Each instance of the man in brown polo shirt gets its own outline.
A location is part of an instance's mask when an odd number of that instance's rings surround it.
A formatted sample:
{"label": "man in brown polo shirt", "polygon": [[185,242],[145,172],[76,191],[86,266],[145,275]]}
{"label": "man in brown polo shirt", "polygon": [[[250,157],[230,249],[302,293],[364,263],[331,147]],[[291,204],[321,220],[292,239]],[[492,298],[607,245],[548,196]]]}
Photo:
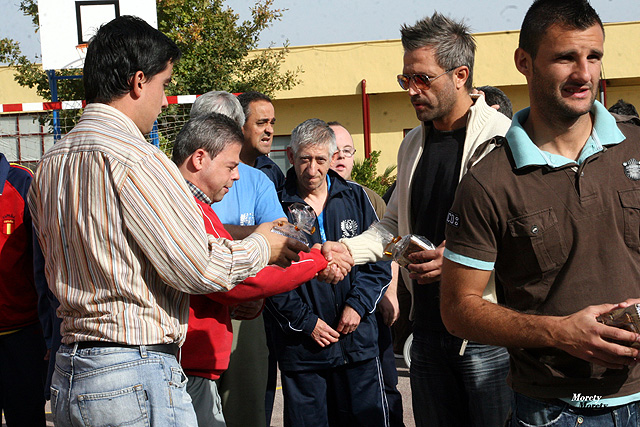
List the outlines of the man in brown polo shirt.
{"label": "man in brown polo shirt", "polygon": [[[640,297],[640,175],[638,166],[640,127],[628,117],[613,116],[596,100],[603,53],[604,28],[596,12],[586,0],[536,0],[524,19],[515,60],[517,69],[527,77],[531,107],[517,113],[505,138],[499,138],[498,147],[470,170],[460,184],[447,221],[445,260],[442,273],[441,308],[443,321],[452,334],[472,340],[508,347],[511,355],[510,384],[516,393],[512,425],[586,425],[593,426],[634,425],[638,422],[637,403],[640,399],[640,369],[637,365],[638,350],[628,345],[640,341],[640,335],[598,323],[596,316],[638,300],[627,299]],[[494,267],[497,285],[504,291],[501,306],[482,300],[482,292]]]}

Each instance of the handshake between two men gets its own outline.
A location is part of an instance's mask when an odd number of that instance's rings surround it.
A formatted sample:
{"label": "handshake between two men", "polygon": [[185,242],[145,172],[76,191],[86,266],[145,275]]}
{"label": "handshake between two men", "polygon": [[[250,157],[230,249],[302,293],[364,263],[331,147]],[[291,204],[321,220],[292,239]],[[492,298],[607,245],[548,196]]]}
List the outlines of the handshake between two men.
{"label": "handshake between two men", "polygon": [[[270,248],[270,255],[269,264],[274,264],[286,268],[293,262],[297,262],[300,258],[298,254],[301,252],[309,252],[310,248],[304,243],[294,238],[285,236],[271,231],[273,228],[282,224],[282,220],[260,224],[254,232],[260,234],[265,237],[269,244]],[[318,280],[328,283],[335,284],[342,280],[350,271],[354,261],[346,245],[336,242],[326,242],[324,245],[316,244],[311,249],[321,250],[328,263],[327,267],[318,274]]]}

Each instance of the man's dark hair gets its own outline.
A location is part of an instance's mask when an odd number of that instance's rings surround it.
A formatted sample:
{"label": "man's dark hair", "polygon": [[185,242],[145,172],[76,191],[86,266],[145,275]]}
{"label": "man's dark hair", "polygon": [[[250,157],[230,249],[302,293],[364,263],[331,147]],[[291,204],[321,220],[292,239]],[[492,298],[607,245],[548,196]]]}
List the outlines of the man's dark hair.
{"label": "man's dark hair", "polygon": [[159,73],[165,70],[168,64],[179,60],[181,53],[177,45],[165,35],[152,27],[143,20],[133,16],[121,16],[101,26],[96,35],[90,40],[86,55],[83,73],[83,80],[85,91],[85,96],[88,103],[98,102],[103,103],[108,103],[130,92],[131,88],[131,80],[137,71],[142,71],[148,81]]}
{"label": "man's dark hair", "polygon": [[639,117],[638,113],[636,109],[632,104],[628,103],[621,99],[620,98],[617,102],[608,109],[609,112],[621,115],[632,116]]}
{"label": "man's dark hair", "polygon": [[476,44],[468,26],[461,22],[457,22],[436,12],[430,17],[426,17],[412,26],[402,25],[401,30],[401,41],[405,51],[411,51],[428,46],[435,50],[435,58],[439,66],[446,70],[465,65],[469,70],[469,76],[464,87],[470,90],[472,89],[473,72]]}
{"label": "man's dark hair", "polygon": [[256,101],[266,101],[272,104],[272,101],[270,97],[260,92],[254,91],[250,91],[239,94],[237,97],[240,102],[242,106],[245,117],[245,120],[248,120],[250,112],[249,107],[250,109],[250,104]]}
{"label": "man's dark hair", "polygon": [[527,12],[523,21],[519,39],[519,47],[528,53],[535,59],[541,41],[546,31],[553,25],[557,25],[567,29],[578,30],[585,30],[597,24],[601,27],[604,34],[604,28],[599,16],[587,0],[535,0]]}
{"label": "man's dark hair", "polygon": [[486,104],[490,106],[496,105],[500,106],[499,107],[498,111],[503,114],[510,119],[512,118],[513,114],[512,104],[510,100],[504,92],[498,88],[493,86],[483,86],[476,89],[484,93],[485,97]]}
{"label": "man's dark hair", "polygon": [[227,116],[217,113],[209,113],[209,114],[198,116],[189,120],[178,134],[173,147],[172,160],[179,166],[183,164],[186,159],[198,149],[203,149],[213,158],[231,144],[242,144],[244,139],[242,131],[237,122]]}

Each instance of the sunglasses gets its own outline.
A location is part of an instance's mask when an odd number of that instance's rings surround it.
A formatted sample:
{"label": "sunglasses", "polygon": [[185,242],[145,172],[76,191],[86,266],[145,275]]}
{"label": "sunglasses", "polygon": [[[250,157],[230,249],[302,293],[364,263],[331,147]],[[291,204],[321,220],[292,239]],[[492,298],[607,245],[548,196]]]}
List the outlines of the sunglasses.
{"label": "sunglasses", "polygon": [[423,90],[429,88],[434,80],[454,70],[459,67],[455,67],[446,71],[439,75],[434,77],[430,77],[425,74],[401,74],[397,76],[397,79],[399,84],[403,90],[408,90],[412,81],[414,82],[415,86],[418,90]]}

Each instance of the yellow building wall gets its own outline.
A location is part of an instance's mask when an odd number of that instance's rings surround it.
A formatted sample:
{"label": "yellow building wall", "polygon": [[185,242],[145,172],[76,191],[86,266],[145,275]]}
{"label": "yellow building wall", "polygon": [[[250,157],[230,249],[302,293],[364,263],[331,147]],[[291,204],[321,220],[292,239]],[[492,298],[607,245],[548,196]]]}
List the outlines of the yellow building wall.
{"label": "yellow building wall", "polygon": [[627,102],[633,104],[636,108],[640,108],[640,81],[639,81],[632,85],[628,85],[623,83],[619,83],[619,85],[609,85],[607,88],[607,101],[608,107],[612,105],[619,99],[623,99]]}
{"label": "yellow building wall", "polygon": [[44,100],[36,94],[36,90],[23,87],[18,84],[14,79],[14,70],[7,66],[0,66],[0,103],[5,104],[23,103],[32,102],[42,102]]}

